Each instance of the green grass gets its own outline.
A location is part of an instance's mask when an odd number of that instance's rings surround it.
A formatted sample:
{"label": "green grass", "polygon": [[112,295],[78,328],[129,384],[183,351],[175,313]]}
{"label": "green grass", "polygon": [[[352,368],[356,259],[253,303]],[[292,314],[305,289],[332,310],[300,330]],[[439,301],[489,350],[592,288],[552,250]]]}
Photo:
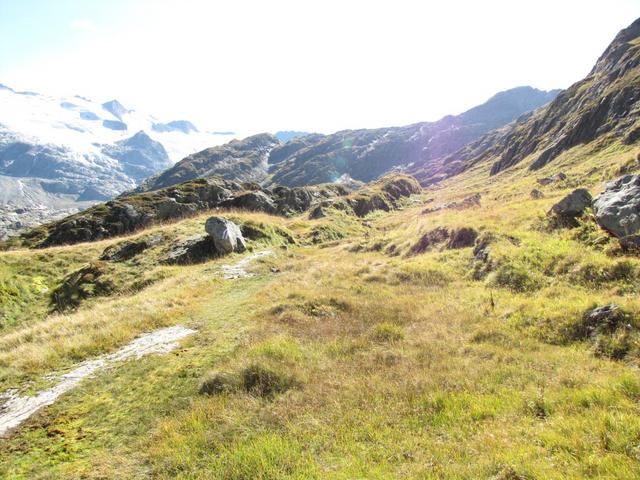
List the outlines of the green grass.
{"label": "green grass", "polygon": [[[165,275],[142,290],[124,290],[84,302],[75,311],[47,314],[38,296],[21,295],[23,316],[0,333],[0,383],[3,387],[46,384],[45,375],[124,345],[142,331],[178,323],[198,330],[174,352],[126,363],[87,381],[30,420],[18,432],[0,444],[0,475],[9,478],[309,479],[398,478],[435,479],[628,479],[640,477],[640,420],[638,258],[624,254],[587,219],[577,229],[546,230],[540,221],[551,205],[579,184],[597,193],[607,172],[591,170],[603,164],[613,173],[628,160],[632,150],[614,145],[593,153],[588,146],[570,150],[532,177],[516,167],[488,180],[485,166],[433,188],[394,211],[359,218],[334,210],[318,221],[303,216],[289,219],[234,212],[229,215],[254,230],[251,248],[271,247],[276,254],[255,265],[256,276],[235,281],[221,280],[216,269],[239,256],[183,267],[156,267],[166,242],[139,258],[114,267],[114,283],[157,268]],[[54,286],[67,273],[94,259],[117,240],[39,252],[0,252],[4,282],[25,266],[33,265],[25,284],[40,276]],[[473,248],[448,249],[445,243],[417,255],[409,252],[422,235],[438,227],[470,227],[487,237],[490,263],[474,257]],[[615,303],[625,312],[624,323],[586,335],[584,313],[593,306]],[[423,214],[428,199],[443,203],[481,192],[481,207]],[[169,242],[201,231],[205,216],[145,231],[163,233]],[[567,184],[541,187],[534,180],[561,170],[568,174]],[[531,200],[531,188],[544,189],[544,199]],[[487,269],[476,276],[479,262]]]}

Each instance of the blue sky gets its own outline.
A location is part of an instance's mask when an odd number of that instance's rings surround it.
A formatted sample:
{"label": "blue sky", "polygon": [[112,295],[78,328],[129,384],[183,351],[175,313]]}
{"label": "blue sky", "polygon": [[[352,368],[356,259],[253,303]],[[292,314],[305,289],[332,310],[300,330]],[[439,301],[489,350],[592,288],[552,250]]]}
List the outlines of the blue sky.
{"label": "blue sky", "polygon": [[113,25],[127,13],[127,5],[133,2],[122,0],[0,0],[0,57],[3,69],[37,60],[45,56],[75,49],[77,42],[82,41],[82,36],[78,35],[80,28],[73,29],[73,22],[82,19],[88,19],[96,24]]}
{"label": "blue sky", "polygon": [[327,132],[339,129],[406,124],[460,112],[485,100],[495,92],[523,84],[545,89],[567,86],[585,76],[616,33],[640,15],[640,0],[541,0],[533,2],[499,0],[428,2],[401,0],[338,1],[250,0],[225,1],[185,0],[0,0],[0,83],[49,94],[80,94],[102,101],[117,98],[129,107],[147,111],[163,119],[187,118],[207,128],[248,132],[283,129],[301,129]]}

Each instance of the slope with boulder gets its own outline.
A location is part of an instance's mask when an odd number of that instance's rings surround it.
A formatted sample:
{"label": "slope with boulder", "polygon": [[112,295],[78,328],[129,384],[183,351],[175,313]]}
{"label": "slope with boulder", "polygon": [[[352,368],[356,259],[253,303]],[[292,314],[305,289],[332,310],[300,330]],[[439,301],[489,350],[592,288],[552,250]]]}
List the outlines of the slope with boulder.
{"label": "slope with boulder", "polygon": [[618,34],[599,59],[587,77],[561,92],[547,106],[529,114],[525,114],[515,122],[501,129],[488,133],[457,151],[434,162],[418,165],[410,171],[424,184],[430,184],[460,173],[479,163],[491,163],[490,174],[494,175],[525,160],[529,170],[538,170],[551,162],[562,153],[578,145],[593,143],[595,148],[615,141],[628,145],[636,143],[640,138],[640,27],[640,18]]}

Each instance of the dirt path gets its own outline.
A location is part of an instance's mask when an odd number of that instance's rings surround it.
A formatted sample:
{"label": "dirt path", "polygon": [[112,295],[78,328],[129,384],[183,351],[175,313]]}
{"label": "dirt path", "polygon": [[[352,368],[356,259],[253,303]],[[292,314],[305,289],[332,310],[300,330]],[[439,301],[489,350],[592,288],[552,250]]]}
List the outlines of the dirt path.
{"label": "dirt path", "polygon": [[59,382],[51,388],[40,392],[33,396],[20,396],[16,390],[6,391],[0,398],[5,400],[0,410],[0,436],[4,436],[10,431],[18,426],[41,408],[52,404],[63,394],[74,388],[84,379],[100,371],[107,369],[115,363],[131,359],[138,359],[144,356],[155,353],[166,353],[178,347],[178,341],[196,332],[195,331],[181,326],[173,326],[142,335],[115,352],[82,363],[72,371],[59,376]]}
{"label": "dirt path", "polygon": [[262,257],[273,255],[272,250],[263,250],[265,251],[260,251],[247,256],[235,263],[230,265],[222,265],[222,272],[223,278],[228,279],[246,278],[254,275],[247,272],[246,267],[255,260]]}
{"label": "dirt path", "polygon": [[[141,335],[130,343],[113,353],[103,355],[94,359],[83,362],[70,372],[61,375],[53,374],[48,376],[59,380],[52,388],[38,392],[35,396],[20,395],[17,390],[9,390],[0,395],[0,437],[5,436],[40,409],[53,404],[60,396],[78,386],[82,380],[110,367],[117,363],[131,359],[138,359],[146,355],[166,353],[178,347],[178,341],[197,331],[181,326],[172,326]],[[250,277],[254,275],[246,271],[246,267],[256,259],[273,254],[269,249],[251,254],[232,264],[228,264],[221,267],[223,278],[233,279]]]}

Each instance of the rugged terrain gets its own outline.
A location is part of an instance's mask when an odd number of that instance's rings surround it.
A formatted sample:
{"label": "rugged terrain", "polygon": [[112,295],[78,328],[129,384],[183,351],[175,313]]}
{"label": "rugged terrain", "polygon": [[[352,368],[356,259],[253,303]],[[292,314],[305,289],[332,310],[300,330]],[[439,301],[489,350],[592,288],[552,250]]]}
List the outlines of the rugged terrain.
{"label": "rugged terrain", "polygon": [[[66,219],[48,224],[6,244],[0,255],[0,385],[8,406],[0,414],[5,437],[0,443],[0,475],[7,478],[314,479],[632,479],[640,477],[640,144],[633,134],[635,97],[618,96],[628,109],[626,116],[592,93],[574,104],[573,86],[546,107],[458,151],[461,159],[432,164],[445,170],[419,171],[426,188],[406,174],[390,174],[355,190],[336,185],[295,188],[261,186],[217,177],[191,180],[154,191],[125,196]],[[637,22],[620,34],[584,83],[586,90],[597,84],[606,99],[636,66]],[[47,406],[14,426],[5,419],[14,407],[56,392],[67,389]],[[595,137],[573,135],[586,118],[598,118]],[[592,101],[607,106],[604,117],[586,115]],[[137,346],[158,335],[167,342],[151,341],[147,355],[135,355]],[[511,133],[522,128],[535,148],[520,150],[523,137]],[[462,157],[486,142],[484,157]],[[538,163],[552,139],[558,149]],[[547,130],[544,114],[551,115],[564,108]],[[528,151],[520,161],[499,163]],[[180,333],[172,343],[166,331]],[[158,212],[178,212],[163,219]]]}
{"label": "rugged terrain", "polygon": [[447,116],[436,122],[425,122],[407,126],[375,129],[348,130],[329,135],[314,134],[302,135],[297,132],[281,132],[280,137],[289,140],[283,143],[274,135],[262,134],[201,151],[184,159],[168,170],[144,182],[136,191],[147,191],[167,187],[193,178],[219,175],[231,180],[249,180],[271,185],[294,187],[332,182],[355,180],[368,182],[395,169],[403,169],[415,164],[423,164],[454,151],[483,134],[508,123],[525,113],[544,105],[557,95],[557,90],[546,92],[529,87],[519,87],[497,94],[483,104],[456,116]]}
{"label": "rugged terrain", "polygon": [[0,186],[0,238],[19,230],[111,198],[136,186],[141,180],[166,169],[185,156],[204,147],[228,141],[234,135],[219,135],[198,131],[194,125],[184,120],[161,123],[152,116],[126,108],[115,99],[101,104],[79,96],[57,98],[33,92],[23,92],[0,84]]}
{"label": "rugged terrain", "polygon": [[437,161],[417,166],[410,170],[425,184],[432,183],[470,168],[479,163],[492,162],[490,174],[495,175],[520,162],[526,162],[530,171],[535,171],[556,160],[561,153],[581,144],[593,144],[594,148],[606,147],[616,140],[631,146],[640,139],[640,27],[640,19],[619,33],[597,62],[588,76],[560,93],[550,104],[524,117],[502,129],[489,133],[456,152]]}

